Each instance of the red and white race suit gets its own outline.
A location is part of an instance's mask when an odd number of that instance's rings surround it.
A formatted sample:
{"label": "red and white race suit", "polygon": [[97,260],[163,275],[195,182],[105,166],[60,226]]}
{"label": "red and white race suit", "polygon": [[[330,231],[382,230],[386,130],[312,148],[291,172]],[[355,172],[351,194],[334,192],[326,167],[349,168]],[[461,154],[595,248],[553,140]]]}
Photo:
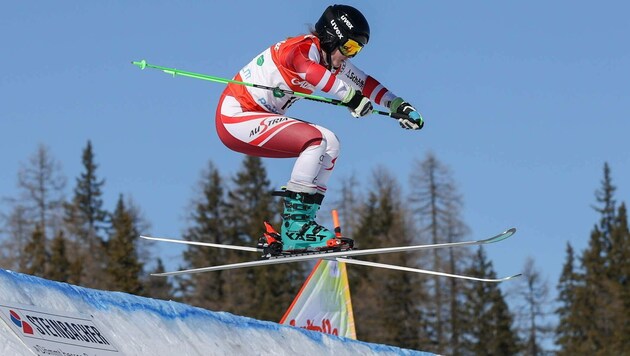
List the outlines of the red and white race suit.
{"label": "red and white race suit", "polygon": [[[269,90],[229,83],[223,92],[216,111],[216,127],[219,138],[230,149],[253,156],[286,158],[298,157],[286,188],[293,191],[311,193],[326,191],[326,183],[334,167],[340,148],[339,141],[334,133],[324,127],[283,115],[286,111],[299,97],[287,95],[278,98]],[[374,103],[386,106],[395,98],[394,94],[384,87],[376,80],[353,65],[347,60],[333,73],[323,66],[324,61],[319,39],[312,35],[302,35],[279,42],[262,52],[238,72],[234,80],[310,94],[316,90],[323,91],[342,101],[351,87],[360,91]]]}

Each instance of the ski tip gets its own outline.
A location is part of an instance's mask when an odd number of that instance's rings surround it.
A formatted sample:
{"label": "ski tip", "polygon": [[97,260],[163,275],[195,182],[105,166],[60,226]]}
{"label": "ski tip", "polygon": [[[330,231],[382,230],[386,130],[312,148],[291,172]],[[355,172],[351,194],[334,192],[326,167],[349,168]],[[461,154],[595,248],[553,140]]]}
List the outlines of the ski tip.
{"label": "ski tip", "polygon": [[502,233],[503,237],[501,240],[504,239],[508,239],[506,238],[510,237],[516,233],[517,229],[513,227],[508,229]]}
{"label": "ski tip", "polygon": [[520,273],[507,277],[503,278],[502,281],[505,281],[517,278],[522,276],[522,273]]}
{"label": "ski tip", "polygon": [[483,243],[493,243],[501,241],[506,239],[510,237],[516,233],[516,228],[512,228],[508,229],[501,233],[486,240],[483,240]]}
{"label": "ski tip", "polygon": [[142,70],[146,68],[147,64],[146,60],[143,60],[139,61],[132,61],[131,63],[137,66]]}

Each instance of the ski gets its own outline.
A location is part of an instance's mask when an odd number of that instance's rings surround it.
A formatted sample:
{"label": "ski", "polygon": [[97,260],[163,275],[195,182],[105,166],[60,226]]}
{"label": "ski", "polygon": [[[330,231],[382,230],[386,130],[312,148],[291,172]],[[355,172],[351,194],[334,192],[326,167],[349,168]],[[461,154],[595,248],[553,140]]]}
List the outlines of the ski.
{"label": "ski", "polygon": [[338,262],[343,262],[349,264],[361,265],[365,266],[411,272],[416,273],[433,275],[467,280],[498,283],[512,279],[521,276],[521,273],[518,274],[502,278],[491,279],[466,276],[433,271],[413,268],[366,261],[344,258],[336,258],[335,260]]}
{"label": "ski", "polygon": [[243,246],[223,244],[212,243],[192,241],[174,239],[157,237],[153,237],[145,235],[139,236],[144,239],[173,243],[177,243],[181,244],[202,246],[237,250],[253,252],[258,252],[258,249],[254,247]]}
{"label": "ski", "polygon": [[[333,250],[292,255],[275,256],[262,260],[250,261],[223,265],[198,268],[152,274],[156,276],[168,276],[208,272],[268,265],[307,261],[317,259],[332,259],[343,258],[355,256],[390,253],[401,252],[408,252],[441,248],[459,247],[488,244],[498,242],[506,239],[512,236],[516,232],[516,228],[511,228],[503,232],[487,239],[458,242],[435,244],[392,247],[368,249],[362,250],[358,249],[354,249],[343,251],[335,251]],[[168,239],[155,238],[150,238],[161,241],[174,242],[188,244],[233,249],[246,249],[241,246],[215,244]],[[252,248],[248,247],[246,250],[250,252]]]}

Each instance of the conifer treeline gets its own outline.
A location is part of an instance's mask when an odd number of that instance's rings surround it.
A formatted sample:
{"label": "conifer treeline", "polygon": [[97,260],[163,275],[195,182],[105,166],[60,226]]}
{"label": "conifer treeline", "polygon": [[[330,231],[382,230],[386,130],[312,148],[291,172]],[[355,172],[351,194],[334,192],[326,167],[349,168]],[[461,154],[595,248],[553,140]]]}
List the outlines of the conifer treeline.
{"label": "conifer treeline", "polygon": [[[2,214],[2,231],[0,262],[2,268],[15,270],[62,282],[66,282],[92,288],[120,291],[149,296],[154,294],[166,297],[170,296],[159,292],[164,289],[147,278],[147,274],[143,269],[149,258],[138,243],[139,232],[147,226],[138,209],[130,198],[119,195],[114,212],[103,210],[103,191],[105,181],[99,178],[91,142],[88,141],[82,152],[82,171],[75,181],[71,197],[66,200],[65,193],[67,182],[59,165],[46,146],[40,145],[35,153],[26,164],[22,165],[18,173],[18,196],[4,199],[9,211]],[[156,261],[159,268],[162,261]]]}
{"label": "conifer treeline", "polygon": [[617,204],[614,193],[616,189],[612,181],[610,167],[605,163],[602,184],[596,195],[597,204],[595,208],[600,214],[600,219],[591,232],[588,246],[580,257],[576,256],[572,246],[567,243],[566,258],[558,285],[559,305],[556,311],[559,321],[556,331],[556,341],[560,348],[559,354],[564,355],[591,354],[596,355],[621,355],[628,354],[630,347],[630,233],[625,202]]}
{"label": "conifer treeline", "polygon": [[[559,354],[621,354],[630,348],[630,286],[630,240],[625,203],[617,205],[609,167],[605,165],[602,186],[596,193],[597,210],[602,217],[591,233],[589,246],[580,257],[568,244],[556,302],[549,300],[548,287],[530,256],[524,267],[524,276],[504,292],[497,284],[479,283],[370,268],[352,265],[348,267],[358,337],[362,340],[452,355],[540,355],[554,351]],[[70,199],[65,198],[66,183],[58,164],[44,145],[18,172],[19,196],[6,199],[0,244],[0,267],[94,288],[123,291],[155,298],[180,300],[193,305],[273,321],[279,320],[301,286],[311,266],[299,263],[190,275],[175,279],[148,277],[149,272],[164,272],[163,262],[150,256],[137,237],[149,228],[133,201],[120,195],[112,213],[103,209],[104,179],[99,178],[92,146],[89,141],[82,153],[83,171],[75,180]],[[358,248],[380,247],[416,243],[440,243],[460,241],[468,236],[468,229],[462,218],[462,200],[450,170],[433,155],[429,154],[422,160],[414,161],[411,189],[402,189],[398,177],[381,168],[375,168],[364,188],[352,177],[341,179],[339,193],[325,201],[319,220],[325,223],[331,206],[339,209],[345,235],[355,239]],[[262,221],[269,220],[279,228],[281,203],[270,195],[273,189],[261,159],[246,156],[240,169],[233,177],[226,178],[211,161],[202,173],[187,213],[188,223],[182,237],[188,240],[253,246],[262,230]],[[367,257],[372,261],[496,279],[496,273],[483,248],[470,251],[463,249],[436,250],[425,253],[380,255]],[[251,259],[252,255],[237,251],[189,246],[182,255],[182,268],[196,268]]]}

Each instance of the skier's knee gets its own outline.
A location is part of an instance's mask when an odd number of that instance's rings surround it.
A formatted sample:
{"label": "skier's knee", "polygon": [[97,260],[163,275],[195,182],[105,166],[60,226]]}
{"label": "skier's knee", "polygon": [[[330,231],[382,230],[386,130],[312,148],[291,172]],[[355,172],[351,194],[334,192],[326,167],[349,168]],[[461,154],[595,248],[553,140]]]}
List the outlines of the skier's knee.
{"label": "skier's knee", "polygon": [[340,142],[334,133],[332,136],[328,137],[325,138],[326,142],[327,142],[326,151],[325,151],[328,156],[335,158],[339,156],[340,150]]}

